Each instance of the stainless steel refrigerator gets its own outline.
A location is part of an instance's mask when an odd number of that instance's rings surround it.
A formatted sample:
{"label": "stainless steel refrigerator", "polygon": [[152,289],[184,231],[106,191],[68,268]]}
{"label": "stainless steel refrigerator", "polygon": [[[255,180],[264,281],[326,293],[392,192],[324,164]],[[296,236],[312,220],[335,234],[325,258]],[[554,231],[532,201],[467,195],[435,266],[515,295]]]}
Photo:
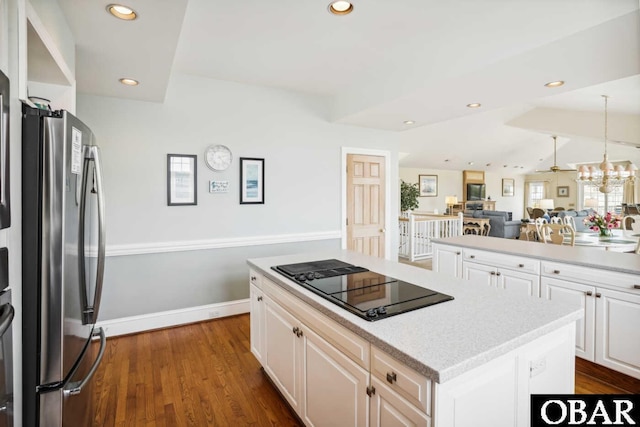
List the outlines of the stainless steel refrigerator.
{"label": "stainless steel refrigerator", "polygon": [[69,112],[33,108],[23,103],[22,136],[23,294],[23,427],[91,426],[92,406],[91,379],[101,361],[106,342],[103,331],[95,326],[99,310],[104,268],[105,248],[104,199],[99,148],[95,144],[93,132]]}

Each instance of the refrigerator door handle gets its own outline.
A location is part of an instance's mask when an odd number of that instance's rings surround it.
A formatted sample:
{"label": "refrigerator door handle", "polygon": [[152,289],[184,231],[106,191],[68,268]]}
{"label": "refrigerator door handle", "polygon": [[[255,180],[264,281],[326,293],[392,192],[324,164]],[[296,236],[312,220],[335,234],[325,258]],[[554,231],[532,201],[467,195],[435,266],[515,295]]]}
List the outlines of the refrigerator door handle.
{"label": "refrigerator door handle", "polygon": [[10,326],[14,317],[15,313],[13,306],[9,303],[0,306],[0,336],[4,335],[7,330]]}
{"label": "refrigerator door handle", "polygon": [[63,390],[64,396],[67,397],[77,395],[81,393],[83,388],[87,385],[98,368],[102,360],[105,351],[106,345],[106,337],[104,332],[102,328],[99,327],[94,330],[93,336],[99,335],[100,339],[100,347],[98,355],[91,368],[87,374],[86,377],[79,381],[75,382],[71,382],[66,385]]}
{"label": "refrigerator door handle", "polygon": [[85,263],[85,241],[84,237],[85,229],[86,201],[86,186],[88,183],[87,173],[88,169],[85,165],[85,172],[83,176],[81,207],[80,234],[79,240],[81,247],[79,252],[81,273],[82,289],[85,307],[83,311],[83,324],[96,324],[101,298],[103,282],[106,244],[105,237],[105,208],[102,178],[102,166],[100,152],[98,146],[89,146],[85,148],[85,161],[94,161],[94,169],[95,191],[97,195],[98,227],[98,241],[97,260],[94,296],[94,300],[92,304],[87,301],[88,297],[86,284]]}

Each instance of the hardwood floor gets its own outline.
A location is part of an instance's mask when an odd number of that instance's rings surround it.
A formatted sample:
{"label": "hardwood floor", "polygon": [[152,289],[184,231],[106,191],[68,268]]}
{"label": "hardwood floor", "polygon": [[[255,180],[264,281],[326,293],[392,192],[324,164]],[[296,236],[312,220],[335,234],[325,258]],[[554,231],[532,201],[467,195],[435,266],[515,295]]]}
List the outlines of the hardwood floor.
{"label": "hardwood floor", "polygon": [[296,426],[300,425],[280,396],[261,371],[258,363],[250,352],[249,315],[240,315],[173,328],[108,339],[106,353],[94,381],[95,410],[94,427],[147,426],[167,427],[174,426],[240,426],[244,425],[263,426]]}
{"label": "hardwood floor", "polygon": [[[109,339],[103,361],[94,379],[95,392],[94,404],[95,408],[94,427],[102,427],[243,426],[300,426],[298,420],[263,373],[250,350],[249,315],[245,314],[188,325]],[[584,394],[601,393],[640,393],[640,381],[576,358],[576,393]]]}

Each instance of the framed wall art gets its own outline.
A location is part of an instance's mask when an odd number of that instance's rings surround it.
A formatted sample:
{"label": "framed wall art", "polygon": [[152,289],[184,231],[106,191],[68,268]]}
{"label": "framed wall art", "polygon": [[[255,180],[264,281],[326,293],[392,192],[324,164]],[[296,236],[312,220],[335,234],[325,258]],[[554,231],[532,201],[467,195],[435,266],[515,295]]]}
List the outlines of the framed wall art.
{"label": "framed wall art", "polygon": [[438,193],[438,175],[419,175],[419,197],[436,197]]}
{"label": "framed wall art", "polygon": [[569,197],[569,186],[558,186],[557,189],[557,197]]}
{"label": "framed wall art", "polygon": [[264,159],[254,158],[240,158],[240,204],[264,204]]}
{"label": "framed wall art", "polygon": [[167,202],[168,206],[174,206],[197,205],[197,155],[173,154],[167,154]]}
{"label": "framed wall art", "polygon": [[514,179],[502,179],[502,196],[505,197],[510,197],[514,196]]}

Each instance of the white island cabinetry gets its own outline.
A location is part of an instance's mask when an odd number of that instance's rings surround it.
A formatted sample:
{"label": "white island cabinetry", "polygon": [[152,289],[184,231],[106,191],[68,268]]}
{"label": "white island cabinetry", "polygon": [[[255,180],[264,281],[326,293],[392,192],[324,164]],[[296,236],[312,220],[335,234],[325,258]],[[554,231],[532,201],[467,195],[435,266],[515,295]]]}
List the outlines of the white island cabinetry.
{"label": "white island cabinetry", "polygon": [[[426,308],[373,322],[362,320],[302,288],[271,270],[270,266],[291,263],[287,257],[250,260],[252,280],[252,301],[260,292],[262,305],[251,303],[251,327],[259,329],[259,333],[251,333],[251,348],[269,377],[306,426],[399,426],[457,427],[476,426],[478,419],[489,419],[497,426],[528,426],[530,395],[534,389],[541,393],[569,393],[573,392],[574,322],[579,313],[563,309],[551,327],[530,326],[535,335],[515,345],[513,338],[499,336],[498,340],[476,356],[452,357],[452,348],[437,349],[457,341],[447,330],[439,334],[433,330],[432,316],[438,316],[436,309]],[[459,295],[459,302],[439,303],[446,318],[458,318],[456,304],[466,313],[465,304],[477,302],[475,287],[471,299]],[[342,260],[372,269],[380,265],[378,260],[367,266],[362,255],[346,255],[344,251]],[[442,281],[442,276],[413,267],[383,261],[403,270],[409,278],[420,271]],[[509,396],[509,409],[495,399],[485,400],[492,396]],[[546,366],[532,374],[534,364]],[[394,276],[398,272],[392,270],[383,273]],[[262,354],[253,350],[263,348]]]}
{"label": "white island cabinetry", "polygon": [[[518,285],[524,290],[529,287],[536,296],[535,287],[539,283],[540,297],[582,307],[584,316],[576,321],[576,356],[640,379],[640,320],[640,257],[634,254],[616,253],[604,253],[587,248],[545,245],[536,242],[508,241],[503,239],[451,238],[434,243],[434,253],[447,252],[461,252],[463,256],[463,274],[465,278],[481,283],[494,284],[499,283],[497,273],[502,273],[503,281],[505,262],[514,265],[513,261],[519,259],[518,268],[527,272]],[[536,272],[530,269],[536,264],[540,266]],[[438,271],[440,265],[434,262],[434,270]]]}

